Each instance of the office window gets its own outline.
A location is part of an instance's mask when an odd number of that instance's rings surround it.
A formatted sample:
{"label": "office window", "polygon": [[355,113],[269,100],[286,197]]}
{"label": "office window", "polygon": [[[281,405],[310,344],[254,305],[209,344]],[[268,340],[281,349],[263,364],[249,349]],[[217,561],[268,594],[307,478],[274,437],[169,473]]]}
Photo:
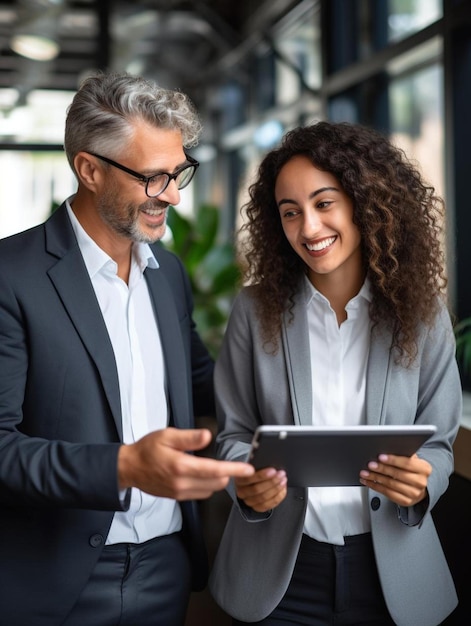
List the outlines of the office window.
{"label": "office window", "polygon": [[215,91],[215,95],[210,99],[211,108],[216,111],[219,117],[220,131],[225,132],[235,128],[246,121],[248,112],[248,101],[247,89],[238,80],[228,80],[225,84]]}
{"label": "office window", "polygon": [[66,111],[73,97],[73,93],[59,91],[35,90],[25,95],[19,94],[15,89],[0,89],[0,109],[2,113],[0,117],[0,140],[15,143],[33,143],[57,144],[62,145],[63,140]]}
{"label": "office window", "polygon": [[[58,203],[76,190],[76,183],[67,161],[65,154],[60,148],[63,143],[66,111],[73,97],[73,93],[38,90],[23,95],[12,89],[0,89],[0,96],[0,141],[7,145],[23,145],[21,149],[13,150],[3,149],[0,153],[0,170],[3,182],[0,188],[0,238],[39,224],[50,214],[53,203]],[[31,145],[31,149],[24,149],[25,145]],[[43,145],[46,149],[40,150]]]}
{"label": "office window", "polygon": [[388,0],[388,38],[389,42],[396,42],[428,26],[439,19],[443,16],[442,0]]}
{"label": "office window", "polygon": [[253,59],[253,65],[251,77],[252,98],[252,102],[254,106],[254,112],[259,113],[273,107],[275,100],[275,81],[274,77],[275,71],[275,58],[273,50],[271,46],[268,42],[264,42],[259,45],[256,53]]}
{"label": "office window", "polygon": [[76,182],[63,152],[0,151],[0,171],[2,175],[2,184],[0,188],[0,238],[13,234],[31,227],[41,222],[49,216],[53,203],[59,203],[74,192],[76,188]]}
{"label": "office window", "polygon": [[326,65],[328,74],[335,72],[355,62],[367,60],[374,57],[377,52],[423,29],[443,17],[442,0],[330,0],[324,4],[330,31],[326,47],[327,54]]}
{"label": "office window", "polygon": [[389,101],[390,133],[397,143],[404,148],[408,156],[418,161],[426,178],[442,196],[445,192],[444,187],[444,79],[443,66],[441,58],[443,45],[441,37],[436,37],[395,60],[388,67],[390,76],[388,95]]}
{"label": "office window", "polygon": [[317,6],[310,3],[301,3],[303,11],[290,14],[288,21],[278,26],[273,39],[274,43],[276,63],[275,67],[276,101],[277,105],[291,104],[297,100],[303,92],[318,89],[321,84],[321,78],[320,13]]}
{"label": "office window", "polygon": [[427,180],[435,187],[439,194],[444,195],[444,130],[443,107],[443,71],[441,66],[436,65],[416,72],[406,77],[395,80],[390,85],[391,134],[396,144],[400,145],[410,157],[419,162],[423,173]]}
{"label": "office window", "polygon": [[[19,150],[0,150],[0,168],[3,183],[0,187],[0,238],[33,226],[41,222],[50,214],[53,204],[61,201],[75,191],[76,183],[64,153],[60,148],[64,140],[64,129],[66,110],[72,99],[73,94],[69,92],[36,90],[24,96],[12,89],[0,89],[0,104],[3,114],[0,118],[0,140],[7,145],[23,145]],[[40,150],[43,145],[46,149]]]}

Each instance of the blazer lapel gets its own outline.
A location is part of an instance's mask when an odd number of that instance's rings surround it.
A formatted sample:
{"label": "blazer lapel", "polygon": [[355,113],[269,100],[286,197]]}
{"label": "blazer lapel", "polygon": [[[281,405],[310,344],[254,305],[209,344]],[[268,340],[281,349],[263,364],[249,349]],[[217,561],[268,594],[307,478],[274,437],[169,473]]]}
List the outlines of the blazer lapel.
{"label": "blazer lapel", "polygon": [[299,425],[312,425],[312,389],[309,334],[305,304],[305,290],[301,289],[296,298],[294,309],[294,319],[288,322],[290,315],[285,313],[282,328],[282,340],[295,423]]}
{"label": "blazer lapel", "polygon": [[113,350],[101,311],[64,205],[63,204],[46,224],[46,244],[48,252],[59,257],[58,262],[49,269],[48,273],[67,312],[91,357],[97,366],[116,426],[120,439],[122,439],[122,422],[118,376]]}
{"label": "blazer lapel", "polygon": [[390,373],[390,361],[392,357],[390,348],[391,342],[391,337],[389,333],[377,327],[371,331],[371,339],[367,370],[366,393],[366,423],[372,425],[385,423],[385,399],[388,389]]}

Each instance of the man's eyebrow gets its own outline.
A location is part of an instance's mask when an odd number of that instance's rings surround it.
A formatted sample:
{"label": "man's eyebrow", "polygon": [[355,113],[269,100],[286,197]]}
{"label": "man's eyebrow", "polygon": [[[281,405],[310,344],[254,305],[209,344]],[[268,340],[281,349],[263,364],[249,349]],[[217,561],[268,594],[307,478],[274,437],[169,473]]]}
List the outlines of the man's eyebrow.
{"label": "man's eyebrow", "polygon": [[148,169],[141,172],[143,176],[150,177],[155,176],[163,174],[172,174],[184,167],[191,164],[186,158],[182,163],[177,165],[172,172],[163,169],[155,170]]}

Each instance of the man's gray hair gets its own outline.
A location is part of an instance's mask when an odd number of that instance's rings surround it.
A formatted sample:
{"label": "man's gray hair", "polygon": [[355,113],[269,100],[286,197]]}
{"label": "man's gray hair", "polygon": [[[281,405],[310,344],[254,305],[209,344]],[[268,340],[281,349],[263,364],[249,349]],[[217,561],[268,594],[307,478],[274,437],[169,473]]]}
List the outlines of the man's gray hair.
{"label": "man's gray hair", "polygon": [[93,152],[117,159],[132,137],[134,122],[143,121],[156,128],[181,131],[183,147],[188,148],[197,144],[202,129],[200,120],[195,108],[188,96],[177,90],[171,90],[160,87],[153,81],[123,73],[99,73],[84,80],[68,108],[65,130],[64,146],[69,163],[75,173],[73,161],[79,151]]}

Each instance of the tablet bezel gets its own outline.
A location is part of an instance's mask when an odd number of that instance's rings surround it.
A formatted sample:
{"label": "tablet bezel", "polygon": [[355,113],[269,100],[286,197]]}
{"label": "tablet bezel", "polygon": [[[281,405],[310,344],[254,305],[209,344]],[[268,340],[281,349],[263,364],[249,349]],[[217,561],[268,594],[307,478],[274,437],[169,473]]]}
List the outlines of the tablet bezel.
{"label": "tablet bezel", "polygon": [[359,470],[366,469],[369,461],[376,460],[379,454],[393,454],[401,456],[412,456],[436,431],[436,425],[368,425],[339,427],[280,425],[263,425],[256,429],[247,461],[259,469],[266,467],[273,467],[286,470],[288,479],[288,486],[361,486],[359,479]]}

